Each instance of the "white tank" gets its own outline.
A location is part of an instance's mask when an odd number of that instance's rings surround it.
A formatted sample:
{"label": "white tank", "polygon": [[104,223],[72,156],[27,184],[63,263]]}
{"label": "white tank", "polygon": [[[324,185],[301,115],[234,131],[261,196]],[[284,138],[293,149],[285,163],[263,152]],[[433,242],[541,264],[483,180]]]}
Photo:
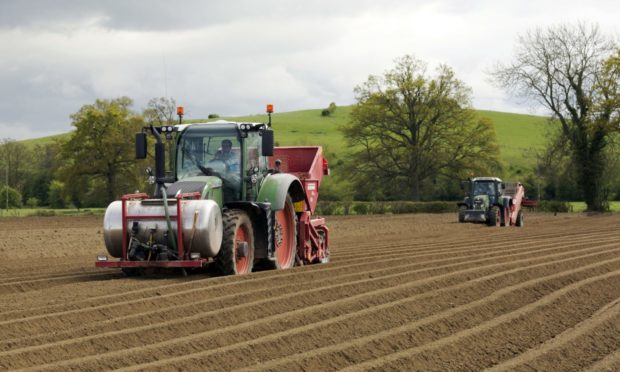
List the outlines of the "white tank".
{"label": "white tank", "polygon": [[[217,203],[211,200],[182,200],[183,239],[185,251],[199,252],[202,258],[215,257],[218,253],[222,242],[223,228],[221,212]],[[142,219],[136,220],[139,224],[139,230],[136,235],[137,239],[144,243],[148,242],[151,234],[151,229],[156,229],[153,235],[155,243],[167,244],[164,238],[164,232],[168,231],[163,204],[151,201],[129,200],[127,204],[127,216],[161,216],[161,219]],[[106,247],[110,255],[119,259],[122,255],[122,201],[115,201],[108,206],[104,219],[104,238]],[[176,203],[169,203],[169,213],[172,218],[177,215]],[[130,219],[127,223],[127,231],[130,235],[134,221]],[[177,224],[175,220],[171,218],[171,224],[176,236]]]}

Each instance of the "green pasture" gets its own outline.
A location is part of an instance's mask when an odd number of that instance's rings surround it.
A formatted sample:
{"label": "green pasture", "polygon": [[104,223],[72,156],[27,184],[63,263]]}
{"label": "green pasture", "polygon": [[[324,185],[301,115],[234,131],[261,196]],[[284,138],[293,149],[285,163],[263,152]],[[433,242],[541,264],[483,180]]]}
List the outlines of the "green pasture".
{"label": "green pasture", "polygon": [[[569,202],[573,212],[584,212],[586,209],[586,203],[584,202]],[[610,211],[613,212],[620,212],[620,201],[610,201],[609,203]]]}
{"label": "green pasture", "polygon": [[[273,114],[272,119],[276,143],[281,146],[322,145],[329,159],[333,161],[344,157],[347,149],[345,140],[337,128],[347,122],[353,106],[339,106],[331,116],[325,117],[321,116],[322,109],[303,110],[290,112],[277,112]],[[504,167],[504,177],[509,178],[516,177],[530,170],[535,165],[535,152],[543,148],[549,123],[547,117],[479,110],[479,115],[492,119],[495,125],[497,138],[500,149],[500,158]],[[28,146],[43,145],[67,137],[67,133],[53,136],[21,141]],[[222,117],[223,120],[257,122],[267,122],[267,114],[234,117]],[[187,120],[187,123],[206,122],[206,119]]]}

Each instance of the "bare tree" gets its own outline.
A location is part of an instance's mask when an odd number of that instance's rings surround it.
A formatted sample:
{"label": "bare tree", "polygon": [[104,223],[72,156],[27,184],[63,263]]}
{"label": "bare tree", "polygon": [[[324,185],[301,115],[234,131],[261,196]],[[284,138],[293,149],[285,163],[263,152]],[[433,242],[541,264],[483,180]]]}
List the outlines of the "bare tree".
{"label": "bare tree", "polygon": [[537,28],[519,37],[512,63],[498,65],[492,74],[497,82],[503,87],[519,96],[534,100],[549,109],[553,117],[558,120],[561,126],[561,133],[571,150],[576,169],[578,182],[589,210],[599,211],[605,209],[605,202],[602,191],[602,179],[605,169],[605,160],[604,151],[609,142],[609,135],[618,128],[608,124],[612,118],[609,113],[617,109],[605,102],[605,88],[611,85],[605,81],[604,61],[608,59],[616,47],[612,39],[602,34],[597,26],[582,23],[577,25],[561,25],[545,29]]}
{"label": "bare tree", "polygon": [[160,98],[152,98],[148,103],[146,108],[143,113],[146,123],[156,125],[169,125],[175,123],[176,103],[173,98],[159,97]]}

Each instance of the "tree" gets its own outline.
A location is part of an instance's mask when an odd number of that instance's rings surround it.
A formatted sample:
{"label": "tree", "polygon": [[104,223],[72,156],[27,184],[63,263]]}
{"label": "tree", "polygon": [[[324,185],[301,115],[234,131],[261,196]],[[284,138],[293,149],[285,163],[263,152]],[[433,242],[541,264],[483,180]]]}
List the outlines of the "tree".
{"label": "tree", "polygon": [[454,180],[468,176],[472,173],[482,174],[498,167],[498,148],[492,123],[487,119],[478,118],[470,106],[470,89],[455,77],[454,73],[447,65],[438,66],[435,77],[426,76],[426,64],[409,55],[395,61],[397,65],[382,76],[370,76],[365,83],[355,89],[357,103],[353,109],[350,122],[341,129],[353,151],[346,173],[359,189],[363,191],[372,198],[405,198],[420,200],[425,187],[432,188],[439,178]]}
{"label": "tree", "polygon": [[0,160],[2,173],[0,178],[4,184],[5,180],[6,170],[8,167],[8,185],[21,193],[25,183],[28,178],[29,171],[33,168],[32,165],[33,160],[31,153],[25,145],[10,138],[5,138],[0,141]]}
{"label": "tree", "polygon": [[176,107],[176,101],[172,98],[161,97],[150,99],[145,110],[142,113],[147,124],[159,126],[168,125],[175,123]]}
{"label": "tree", "polygon": [[75,130],[68,141],[61,146],[61,158],[64,163],[59,170],[60,180],[64,182],[64,192],[78,208],[89,190],[94,180],[100,180],[105,190],[105,200],[99,200],[97,204],[114,201],[122,192],[133,192],[140,184],[137,168],[138,164],[135,159],[133,140],[135,133],[139,131],[144,124],[143,118],[129,110],[133,100],[126,97],[116,99],[110,100],[98,100],[93,104],[83,106],[79,111],[71,116]]}
{"label": "tree", "polygon": [[571,151],[571,157],[576,167],[578,183],[589,210],[600,211],[605,209],[605,200],[603,190],[603,177],[606,169],[605,160],[605,151],[610,139],[610,134],[618,130],[617,120],[620,103],[618,99],[618,76],[617,63],[613,59],[608,59],[615,49],[612,39],[601,34],[599,27],[583,24],[574,26],[562,25],[543,29],[539,28],[529,32],[519,38],[513,62],[509,64],[499,64],[493,73],[494,78],[502,87],[512,90],[521,97],[532,99],[550,110],[551,115],[560,122],[562,138]]}
{"label": "tree", "polygon": [[24,183],[23,192],[23,196],[25,200],[34,197],[39,201],[39,205],[48,205],[48,200],[49,188],[55,173],[58,167],[58,162],[59,144],[55,142],[41,145],[37,144],[31,149],[32,155],[31,170]]}

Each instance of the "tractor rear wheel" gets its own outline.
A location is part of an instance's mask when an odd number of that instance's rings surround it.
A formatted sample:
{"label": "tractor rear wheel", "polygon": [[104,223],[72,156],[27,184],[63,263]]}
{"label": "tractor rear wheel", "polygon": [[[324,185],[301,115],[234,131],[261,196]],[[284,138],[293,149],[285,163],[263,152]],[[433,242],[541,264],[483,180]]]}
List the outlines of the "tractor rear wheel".
{"label": "tractor rear wheel", "polygon": [[252,272],[254,257],[254,236],[252,224],[250,219],[246,212],[241,210],[231,209],[223,211],[223,238],[220,250],[216,258],[217,265],[221,273],[225,275],[246,274]]}
{"label": "tractor rear wheel", "polygon": [[275,250],[275,259],[274,264],[277,269],[287,269],[294,266],[297,246],[297,217],[295,213],[293,202],[291,196],[287,195],[283,209],[275,212],[274,240]]}
{"label": "tractor rear wheel", "polygon": [[501,213],[499,207],[495,206],[492,206],[488,213],[488,225],[491,226],[500,226],[501,222]]}
{"label": "tractor rear wheel", "polygon": [[523,212],[521,211],[519,211],[517,216],[516,225],[518,227],[523,227],[524,225],[524,219]]}

